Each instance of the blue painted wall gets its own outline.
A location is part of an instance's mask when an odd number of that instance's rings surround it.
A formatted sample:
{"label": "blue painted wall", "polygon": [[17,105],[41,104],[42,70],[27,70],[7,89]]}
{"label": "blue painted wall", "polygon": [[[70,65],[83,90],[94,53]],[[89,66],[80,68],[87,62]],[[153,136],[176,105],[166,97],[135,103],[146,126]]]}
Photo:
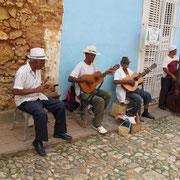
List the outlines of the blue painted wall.
{"label": "blue painted wall", "polygon": [[[142,16],[143,0],[74,0],[65,0],[64,3],[63,31],[62,38],[61,50],[60,63],[60,74],[59,76],[60,92],[62,95],[61,99],[65,99],[67,91],[71,84],[68,81],[68,77],[71,72],[77,63],[84,60],[84,54],[81,53],[82,49],[86,49],[86,46],[91,45],[95,45],[97,48],[97,52],[101,52],[101,56],[96,56],[95,62],[97,66],[97,69],[103,72],[113,65],[119,63],[123,55],[124,56],[128,56],[131,62],[130,68],[136,71],[137,67],[138,54],[140,39]],[[113,83],[113,76],[107,76],[101,88],[112,92],[113,97],[109,106],[110,107],[112,102],[115,98],[115,86]]]}

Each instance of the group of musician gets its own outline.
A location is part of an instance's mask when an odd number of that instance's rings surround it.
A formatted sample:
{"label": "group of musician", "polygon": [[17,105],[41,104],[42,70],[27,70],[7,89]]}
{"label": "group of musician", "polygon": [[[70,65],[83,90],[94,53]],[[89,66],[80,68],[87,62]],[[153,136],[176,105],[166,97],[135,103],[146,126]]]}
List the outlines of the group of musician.
{"label": "group of musician", "polygon": [[[37,153],[41,156],[47,156],[43,146],[43,141],[48,141],[48,132],[47,125],[48,117],[44,108],[53,114],[55,119],[54,133],[53,137],[63,139],[69,141],[73,138],[67,134],[65,107],[64,103],[56,99],[45,96],[43,92],[46,88],[41,79],[41,70],[44,66],[48,58],[46,57],[44,49],[40,48],[32,48],[28,56],[29,60],[26,64],[19,68],[15,76],[13,91],[15,102],[19,109],[32,115],[34,119],[35,133],[35,139],[32,143]],[[155,118],[148,111],[149,104],[152,100],[150,93],[141,89],[137,88],[135,92],[129,92],[124,89],[122,85],[127,84],[134,86],[136,80],[124,80],[125,77],[129,77],[134,73],[129,68],[130,61],[127,57],[123,57],[120,62],[121,67],[114,74],[114,70],[111,66],[105,73],[105,75],[114,75],[114,84],[116,84],[116,92],[117,98],[120,103],[124,103],[126,99],[131,99],[133,102],[132,116],[136,116],[137,112],[141,115],[141,106],[142,98],[144,103],[144,111],[141,116],[153,119]],[[90,85],[94,83],[94,80],[89,78],[80,78],[84,75],[94,74],[97,70],[94,61],[96,55],[101,55],[96,50],[96,46],[89,46],[81,52],[85,54],[85,59],[76,65],[76,66],[70,74],[68,81],[74,83],[76,95],[81,101],[87,100],[93,93],[85,93],[78,84],[82,83],[86,83]],[[93,96],[90,102],[94,116],[92,124],[92,128],[101,134],[106,134],[107,130],[102,125],[104,113],[112,95],[110,91],[103,90],[99,88]],[[175,55],[177,50],[176,46],[170,46],[168,56],[164,60],[163,66],[164,76],[161,83],[162,87],[160,95],[159,106],[162,110],[166,108],[165,99],[167,92],[171,85],[171,80],[176,80],[176,78],[171,71],[177,69],[177,63],[178,59]],[[51,91],[55,90],[54,85],[51,85],[47,88]],[[148,73],[151,70],[147,69]]]}

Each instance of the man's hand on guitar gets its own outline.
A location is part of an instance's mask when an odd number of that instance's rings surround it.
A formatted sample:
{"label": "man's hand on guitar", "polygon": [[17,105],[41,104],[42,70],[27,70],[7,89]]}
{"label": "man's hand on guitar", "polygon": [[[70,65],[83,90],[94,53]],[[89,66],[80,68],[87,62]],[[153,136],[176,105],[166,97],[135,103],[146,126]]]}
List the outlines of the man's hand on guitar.
{"label": "man's hand on guitar", "polygon": [[135,84],[135,81],[133,80],[128,80],[128,83],[132,86],[136,85]]}
{"label": "man's hand on guitar", "polygon": [[147,73],[149,73],[151,71],[148,67],[145,71]]}
{"label": "man's hand on guitar", "polygon": [[114,71],[113,67],[110,67],[106,72],[106,74],[111,75],[113,75]]}
{"label": "man's hand on guitar", "polygon": [[87,78],[82,80],[88,84],[93,84],[94,82],[94,80],[93,79],[89,79]]}

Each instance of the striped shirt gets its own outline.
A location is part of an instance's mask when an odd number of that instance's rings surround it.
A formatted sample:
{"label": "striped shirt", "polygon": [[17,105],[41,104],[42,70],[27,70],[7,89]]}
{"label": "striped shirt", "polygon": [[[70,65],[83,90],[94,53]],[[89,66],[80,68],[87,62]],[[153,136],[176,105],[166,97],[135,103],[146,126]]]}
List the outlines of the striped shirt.
{"label": "striped shirt", "polygon": [[[29,63],[26,64],[21,67],[20,67],[16,73],[15,77],[14,84],[13,88],[16,89],[34,89],[38,87],[42,84],[41,77],[41,70],[32,71],[32,70]],[[48,98],[42,93],[31,93],[33,94],[21,95],[15,95],[14,99],[17,106],[18,106],[24,102],[27,101],[36,101],[37,99],[44,100],[48,100]]]}

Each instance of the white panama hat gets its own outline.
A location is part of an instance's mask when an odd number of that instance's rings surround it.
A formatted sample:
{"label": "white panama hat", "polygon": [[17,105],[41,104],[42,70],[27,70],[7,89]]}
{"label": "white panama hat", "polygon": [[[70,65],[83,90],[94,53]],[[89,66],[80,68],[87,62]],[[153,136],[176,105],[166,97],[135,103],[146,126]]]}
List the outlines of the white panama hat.
{"label": "white panama hat", "polygon": [[91,54],[100,55],[100,53],[97,53],[96,50],[96,46],[87,46],[86,50],[82,50],[82,53],[90,53]]}
{"label": "white panama hat", "polygon": [[30,54],[28,56],[29,59],[44,60],[48,60],[48,58],[46,56],[43,48],[33,48],[30,50]]}
{"label": "white panama hat", "polygon": [[178,48],[176,47],[178,46],[172,45],[170,45],[168,48],[168,52],[170,52]]}

